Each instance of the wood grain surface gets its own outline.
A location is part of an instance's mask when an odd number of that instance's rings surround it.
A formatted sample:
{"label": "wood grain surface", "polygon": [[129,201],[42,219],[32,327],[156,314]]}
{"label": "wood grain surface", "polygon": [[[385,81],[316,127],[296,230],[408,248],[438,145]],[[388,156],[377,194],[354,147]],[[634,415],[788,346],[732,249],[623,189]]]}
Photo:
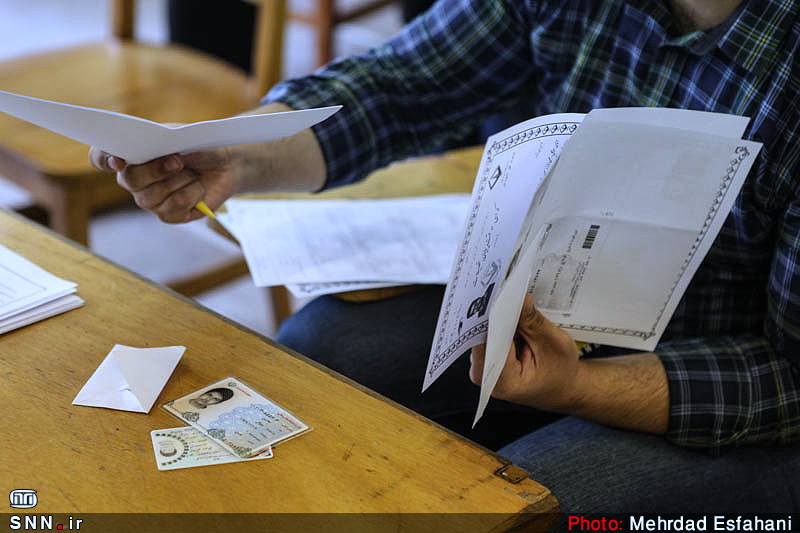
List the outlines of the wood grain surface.
{"label": "wood grain surface", "polygon": [[[117,267],[18,216],[0,210],[0,243],[59,276],[77,283],[86,306],[0,336],[0,404],[4,409],[0,439],[0,490],[36,489],[40,502],[35,512],[73,513],[106,512],[157,513],[219,512],[444,513],[477,513],[470,522],[472,529],[503,530],[557,509],[557,502],[550,492],[502,458],[281,347],[206,310],[187,300]],[[230,375],[237,376],[311,425],[314,430],[275,448],[275,459],[163,472],[156,469],[149,431],[183,425],[157,405]],[[152,411],[146,414],[70,405],[76,394],[115,343],[139,347],[183,345],[187,350]]]}

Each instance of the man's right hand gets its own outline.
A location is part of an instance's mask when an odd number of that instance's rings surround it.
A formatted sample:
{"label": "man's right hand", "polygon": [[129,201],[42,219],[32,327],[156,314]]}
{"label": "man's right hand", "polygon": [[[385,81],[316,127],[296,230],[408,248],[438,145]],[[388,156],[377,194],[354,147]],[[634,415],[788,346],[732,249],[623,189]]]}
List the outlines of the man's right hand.
{"label": "man's right hand", "polygon": [[90,152],[90,161],[98,169],[116,173],[118,184],[130,192],[139,207],[153,211],[163,222],[172,223],[188,222],[203,217],[194,207],[198,202],[203,201],[214,211],[241,187],[242,171],[235,167],[231,148],[225,148],[200,151],[184,155],[172,154],[138,165],[127,164],[124,160],[93,147]]}
{"label": "man's right hand", "polygon": [[[243,192],[310,192],[319,190],[325,183],[326,167],[321,148],[311,129],[306,129],[293,136],[273,141],[206,150],[181,155],[175,154],[164,156],[143,164],[133,165],[114,155],[95,148],[90,149],[89,159],[97,169],[116,173],[118,183],[132,194],[138,206],[154,212],[163,222],[174,223],[186,222],[200,218],[202,214],[193,207],[200,201],[204,201],[212,210],[216,210],[233,194]],[[251,114],[291,111],[285,104],[274,102],[250,111]]]}

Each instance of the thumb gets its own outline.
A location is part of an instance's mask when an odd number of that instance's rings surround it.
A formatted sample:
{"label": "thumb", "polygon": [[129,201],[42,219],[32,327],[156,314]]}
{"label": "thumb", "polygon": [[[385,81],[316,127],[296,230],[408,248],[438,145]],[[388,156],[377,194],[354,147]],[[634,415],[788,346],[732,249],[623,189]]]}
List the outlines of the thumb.
{"label": "thumb", "polygon": [[482,381],[485,358],[485,343],[472,348],[470,354],[470,371],[469,369],[470,380],[476,385],[480,385]]}
{"label": "thumb", "polygon": [[89,154],[89,160],[92,165],[99,170],[110,172],[121,172],[127,165],[126,161],[119,157],[107,153],[95,147],[91,147]]}

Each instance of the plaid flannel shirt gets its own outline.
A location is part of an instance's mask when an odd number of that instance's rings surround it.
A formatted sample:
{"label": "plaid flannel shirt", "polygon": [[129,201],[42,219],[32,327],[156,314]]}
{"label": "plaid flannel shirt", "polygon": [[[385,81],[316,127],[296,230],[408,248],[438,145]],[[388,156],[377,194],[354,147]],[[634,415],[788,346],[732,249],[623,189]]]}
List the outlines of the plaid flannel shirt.
{"label": "plaid flannel shirt", "polygon": [[326,159],[329,186],[352,182],[395,160],[427,151],[471,128],[487,114],[525,102],[539,115],[558,112],[587,112],[596,107],[657,106],[724,112],[752,117],[746,136],[765,145],[716,241],[689,286],[656,351],[667,372],[670,395],[669,439],[676,443],[719,450],[725,446],[756,442],[788,443],[800,438],[800,171],[800,64],[794,57],[800,42],[799,3],[789,0],[748,0],[717,28],[681,35],[662,1],[603,0],[442,0],[383,46],[358,56],[338,61],[307,77],[288,81],[273,88],[264,100],[284,102],[295,109],[343,103],[343,111],[314,128]]}

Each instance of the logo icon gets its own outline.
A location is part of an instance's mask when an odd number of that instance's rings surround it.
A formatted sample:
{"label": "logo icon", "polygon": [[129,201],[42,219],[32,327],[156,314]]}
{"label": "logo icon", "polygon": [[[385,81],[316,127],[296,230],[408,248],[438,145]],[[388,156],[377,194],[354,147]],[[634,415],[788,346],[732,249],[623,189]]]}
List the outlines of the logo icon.
{"label": "logo icon", "polygon": [[28,489],[19,489],[11,491],[9,496],[10,500],[10,507],[20,509],[26,509],[35,507],[38,504],[37,491]]}
{"label": "logo icon", "polygon": [[500,178],[502,174],[500,167],[498,166],[490,177],[488,182],[490,190],[493,190]]}

